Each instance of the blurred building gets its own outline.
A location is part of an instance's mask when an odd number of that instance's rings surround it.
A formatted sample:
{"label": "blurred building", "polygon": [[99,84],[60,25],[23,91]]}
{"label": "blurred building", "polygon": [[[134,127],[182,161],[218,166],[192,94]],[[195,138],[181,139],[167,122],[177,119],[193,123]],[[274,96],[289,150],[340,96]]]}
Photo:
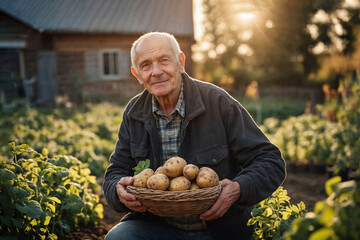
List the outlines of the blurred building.
{"label": "blurred building", "polygon": [[[192,73],[191,46],[194,42],[192,0],[53,0],[49,1],[37,0],[0,0],[0,87],[6,95],[18,94],[21,87],[34,87],[33,95],[36,101],[41,104],[54,103],[57,96],[66,96],[71,99],[75,99],[82,95],[131,96],[141,91],[142,87],[131,74],[129,53],[132,42],[144,33],[151,31],[163,31],[171,33],[178,39],[182,49],[187,56],[186,69],[188,73]],[[23,91],[24,94],[30,91]]]}

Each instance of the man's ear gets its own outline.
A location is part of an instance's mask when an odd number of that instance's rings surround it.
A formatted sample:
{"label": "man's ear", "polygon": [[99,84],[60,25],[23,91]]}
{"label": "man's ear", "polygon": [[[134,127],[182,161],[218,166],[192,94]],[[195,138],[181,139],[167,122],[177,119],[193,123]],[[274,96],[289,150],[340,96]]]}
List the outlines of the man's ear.
{"label": "man's ear", "polygon": [[143,81],[139,78],[139,74],[138,74],[133,66],[131,68],[131,73],[136,77],[140,84],[143,84]]}
{"label": "man's ear", "polygon": [[184,53],[182,51],[179,55],[180,68],[180,72],[183,73],[185,73],[185,62],[186,58]]}

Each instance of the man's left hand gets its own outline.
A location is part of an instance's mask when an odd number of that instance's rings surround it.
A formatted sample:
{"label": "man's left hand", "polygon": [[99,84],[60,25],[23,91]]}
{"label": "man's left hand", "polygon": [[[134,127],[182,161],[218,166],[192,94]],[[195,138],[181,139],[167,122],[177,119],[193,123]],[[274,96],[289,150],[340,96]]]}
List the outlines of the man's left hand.
{"label": "man's left hand", "polygon": [[240,185],[238,182],[229,180],[230,179],[223,179],[220,183],[222,187],[222,191],[218,198],[211,208],[204,213],[200,215],[200,219],[207,221],[213,220],[222,217],[228,210],[232,205],[235,202],[239,199],[241,191]]}

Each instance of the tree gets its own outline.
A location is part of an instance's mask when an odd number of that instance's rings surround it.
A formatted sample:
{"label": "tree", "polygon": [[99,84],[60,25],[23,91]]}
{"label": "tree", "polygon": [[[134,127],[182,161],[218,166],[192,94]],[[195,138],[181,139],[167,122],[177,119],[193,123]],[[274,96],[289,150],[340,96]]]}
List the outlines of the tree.
{"label": "tree", "polygon": [[316,6],[318,10],[314,15],[310,26],[314,29],[317,43],[314,50],[318,55],[319,67],[318,71],[313,73],[313,77],[320,81],[329,83],[332,88],[338,88],[339,79],[341,79],[349,72],[360,71],[359,59],[360,53],[360,0],[347,1],[335,0],[330,1],[322,0],[318,0]]}
{"label": "tree", "polygon": [[281,84],[285,83],[293,85],[304,85],[304,79],[316,66],[316,62],[312,53],[308,51],[309,47],[314,44],[308,31],[306,31],[306,26],[309,20],[309,15],[313,6],[311,1],[276,0],[276,1],[267,0],[265,1],[258,1],[257,5],[261,13],[261,17],[254,32],[254,36],[251,44],[254,50],[254,65],[263,73],[260,77],[270,84]]}
{"label": "tree", "polygon": [[[235,88],[254,80],[259,81],[262,85],[277,84],[305,85],[308,77],[318,69],[317,60],[320,46],[330,51],[336,46],[344,46],[341,51],[352,52],[353,33],[353,27],[359,20],[359,9],[345,5],[343,0],[307,0],[303,1],[283,0],[203,0],[203,8],[205,17],[203,38],[197,49],[204,57],[199,63],[199,73],[204,79],[218,83],[231,79]],[[318,21],[321,15],[329,17],[330,21]]]}

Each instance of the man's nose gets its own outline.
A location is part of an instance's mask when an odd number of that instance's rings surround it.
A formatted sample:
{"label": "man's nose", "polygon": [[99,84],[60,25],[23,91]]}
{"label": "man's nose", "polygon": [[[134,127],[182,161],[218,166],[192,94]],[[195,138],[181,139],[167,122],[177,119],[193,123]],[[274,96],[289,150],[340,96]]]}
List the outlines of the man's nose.
{"label": "man's nose", "polygon": [[156,62],[153,63],[153,68],[152,75],[155,76],[159,75],[163,73],[161,66]]}

